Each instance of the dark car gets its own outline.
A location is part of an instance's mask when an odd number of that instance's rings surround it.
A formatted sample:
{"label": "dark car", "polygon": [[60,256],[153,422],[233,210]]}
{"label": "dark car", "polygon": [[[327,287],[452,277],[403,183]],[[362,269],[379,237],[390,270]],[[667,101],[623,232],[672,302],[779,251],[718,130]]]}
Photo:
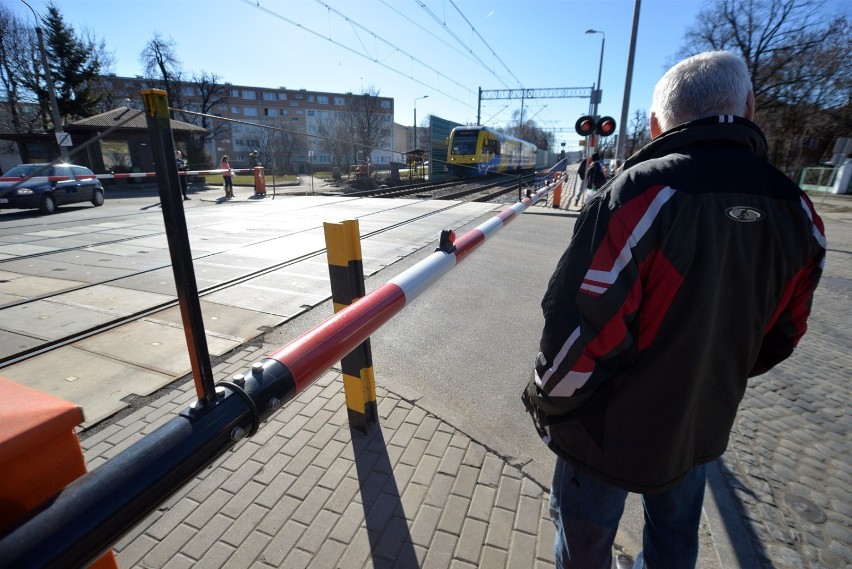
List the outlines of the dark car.
{"label": "dark car", "polygon": [[22,164],[11,169],[0,177],[0,208],[39,209],[40,213],[49,214],[55,212],[58,206],[72,203],[89,202],[98,207],[104,203],[104,188],[93,172],[82,166],[67,164],[60,164],[51,166],[43,164]]}

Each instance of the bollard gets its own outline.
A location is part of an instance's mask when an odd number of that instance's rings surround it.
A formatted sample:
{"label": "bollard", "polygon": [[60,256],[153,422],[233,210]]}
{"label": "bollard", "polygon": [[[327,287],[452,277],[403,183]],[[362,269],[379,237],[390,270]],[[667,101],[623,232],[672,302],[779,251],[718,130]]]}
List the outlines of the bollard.
{"label": "bollard", "polygon": [[261,166],[255,166],[254,169],[255,195],[265,196],[266,192],[264,174],[264,168]]}
{"label": "bollard", "polygon": [[[348,220],[341,223],[324,223],[324,227],[334,312],[339,312],[365,295],[365,289],[360,241],[359,225],[357,220]],[[340,360],[350,428],[366,433],[370,425],[378,423],[375,383],[370,342],[369,337]]]}
{"label": "bollard", "polygon": [[563,185],[562,179],[560,179],[553,191],[553,209],[559,209],[561,203],[562,183]]}

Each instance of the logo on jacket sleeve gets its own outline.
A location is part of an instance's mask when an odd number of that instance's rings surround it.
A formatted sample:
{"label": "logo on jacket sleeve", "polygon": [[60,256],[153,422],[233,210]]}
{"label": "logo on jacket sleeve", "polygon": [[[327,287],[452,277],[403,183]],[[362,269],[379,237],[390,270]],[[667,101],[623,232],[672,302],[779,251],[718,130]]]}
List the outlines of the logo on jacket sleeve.
{"label": "logo on jacket sleeve", "polygon": [[725,214],[734,221],[743,222],[752,222],[759,221],[765,218],[765,214],[761,211],[752,207],[742,206],[734,206],[736,207],[731,207],[725,210]]}

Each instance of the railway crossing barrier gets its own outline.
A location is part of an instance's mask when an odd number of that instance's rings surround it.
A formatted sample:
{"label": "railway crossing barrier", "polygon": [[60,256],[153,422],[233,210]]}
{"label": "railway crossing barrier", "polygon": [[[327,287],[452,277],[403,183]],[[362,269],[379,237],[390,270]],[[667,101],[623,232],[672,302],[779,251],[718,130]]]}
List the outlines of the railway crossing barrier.
{"label": "railway crossing barrier", "polygon": [[547,195],[553,186],[545,186],[456,239],[452,231],[443,231],[438,249],[428,257],[341,310],[321,324],[229,380],[214,383],[200,313],[175,162],[164,159],[174,154],[164,90],[143,90],[154,156],[159,157],[160,191],[178,293],[198,400],[185,410],[90,473],[80,476],[36,509],[0,539],[0,562],[11,567],[82,567],[109,551],[113,543],[198,473],[243,438],[255,434],[262,422],[368,339],[380,327],[526,209]]}

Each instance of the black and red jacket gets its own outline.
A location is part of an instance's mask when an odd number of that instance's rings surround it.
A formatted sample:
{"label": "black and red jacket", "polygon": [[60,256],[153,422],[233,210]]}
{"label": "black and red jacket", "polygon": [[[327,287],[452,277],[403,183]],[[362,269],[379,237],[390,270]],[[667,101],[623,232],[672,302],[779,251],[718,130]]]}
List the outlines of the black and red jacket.
{"label": "black and red jacket", "polygon": [[792,181],[766,161],[766,142],[759,128],[743,118],[724,116],[694,121],[663,134],[630,158],[622,169],[582,211],[569,246],[557,265],[542,303],[545,321],[535,372],[523,398],[543,439],[559,456],[598,479],[632,492],[654,493],[673,487],[695,466],[715,459],[725,451],[733,422],[749,377],[765,372],[789,356],[803,334],[825,255],[824,227],[808,197]]}

